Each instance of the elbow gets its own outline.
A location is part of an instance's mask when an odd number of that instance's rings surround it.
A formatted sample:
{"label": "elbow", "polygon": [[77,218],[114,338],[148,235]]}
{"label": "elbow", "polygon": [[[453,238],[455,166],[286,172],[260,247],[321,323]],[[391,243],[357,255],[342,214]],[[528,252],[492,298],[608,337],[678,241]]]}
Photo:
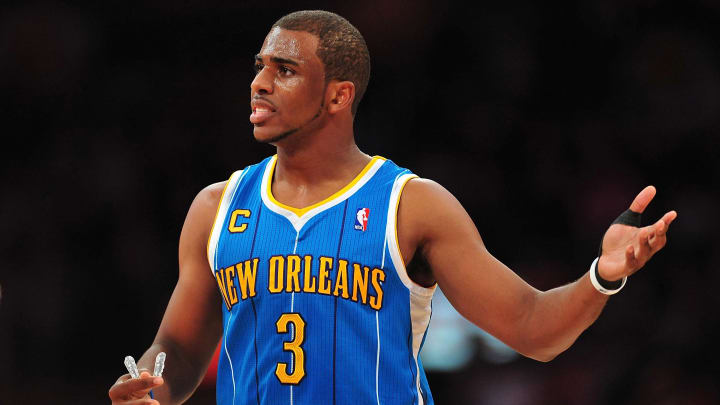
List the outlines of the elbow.
{"label": "elbow", "polygon": [[573,342],[556,342],[553,344],[542,344],[535,340],[535,344],[526,345],[525,350],[519,352],[523,355],[537,361],[546,363],[551,361],[570,347]]}
{"label": "elbow", "polygon": [[523,338],[518,342],[518,352],[527,357],[540,362],[550,362],[573,345],[578,336],[571,334],[559,332],[554,329],[550,329],[534,326],[525,328],[525,332],[520,334]]}
{"label": "elbow", "polygon": [[562,353],[569,349],[575,342],[576,338],[557,340],[554,343],[554,344],[543,346],[536,350],[532,358],[539,361],[544,362],[548,362],[552,360]]}
{"label": "elbow", "polygon": [[537,349],[520,352],[524,356],[537,361],[545,363],[549,362],[556,358],[560,354],[564,351],[564,349],[548,348]]}
{"label": "elbow", "polygon": [[530,354],[526,355],[526,357],[528,357],[534,360],[545,363],[549,362],[556,358],[560,353],[561,352],[554,353],[547,352],[543,353],[535,353],[530,355]]}

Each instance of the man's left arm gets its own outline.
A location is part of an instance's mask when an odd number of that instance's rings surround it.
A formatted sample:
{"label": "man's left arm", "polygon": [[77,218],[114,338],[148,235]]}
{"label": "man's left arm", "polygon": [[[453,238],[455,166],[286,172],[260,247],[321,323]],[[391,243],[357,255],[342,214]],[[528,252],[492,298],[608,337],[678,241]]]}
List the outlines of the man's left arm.
{"label": "man's left arm", "polygon": [[[408,183],[402,195],[398,215],[398,237],[403,257],[409,259],[420,253],[432,268],[432,275],[455,308],[468,319],[522,354],[540,361],[549,361],[570,346],[599,316],[608,298],[593,286],[588,272],[573,283],[543,292],[535,289],[493,256],[486,248],[473,222],[458,201],[446,190],[430,180],[416,179]],[[619,280],[634,273],[665,245],[667,228],[678,214],[671,210],[654,224],[641,228],[614,223],[605,234],[599,264],[599,277],[608,281]],[[631,211],[642,213],[656,193],[654,187],[646,187],[631,204]],[[522,246],[522,231],[518,230],[517,246]],[[426,212],[433,212],[433,220],[428,222]]]}

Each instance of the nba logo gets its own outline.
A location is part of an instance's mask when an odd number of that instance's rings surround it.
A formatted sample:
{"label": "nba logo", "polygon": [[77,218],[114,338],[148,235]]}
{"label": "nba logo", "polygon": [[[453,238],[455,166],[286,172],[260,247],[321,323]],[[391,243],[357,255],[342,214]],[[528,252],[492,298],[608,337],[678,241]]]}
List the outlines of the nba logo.
{"label": "nba logo", "polygon": [[354,229],[363,231],[364,232],[367,228],[367,224],[369,216],[369,208],[361,208],[357,210],[356,219]]}

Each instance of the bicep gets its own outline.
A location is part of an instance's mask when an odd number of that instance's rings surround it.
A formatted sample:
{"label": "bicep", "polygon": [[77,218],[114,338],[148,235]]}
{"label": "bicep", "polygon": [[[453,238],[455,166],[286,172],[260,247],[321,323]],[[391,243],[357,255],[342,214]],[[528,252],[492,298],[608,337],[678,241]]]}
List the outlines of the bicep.
{"label": "bicep", "polygon": [[[415,190],[416,198],[410,195],[415,207],[410,214],[417,218],[425,218],[416,228],[419,235],[420,249],[432,269],[433,275],[438,284],[451,303],[461,314],[472,322],[516,349],[520,345],[518,332],[522,327],[527,315],[531,310],[538,292],[504,264],[491,255],[485,246],[472,220],[454,196],[437,184],[424,180],[425,184],[416,184]],[[427,221],[427,216],[419,216],[423,212],[433,212],[433,221]]]}
{"label": "bicep", "polygon": [[221,299],[207,259],[206,247],[207,240],[217,207],[217,186],[211,186],[198,194],[187,215],[180,238],[179,247],[179,277],[156,337],[156,343],[169,344],[180,349],[190,362],[201,364],[209,360],[221,336],[222,326]]}

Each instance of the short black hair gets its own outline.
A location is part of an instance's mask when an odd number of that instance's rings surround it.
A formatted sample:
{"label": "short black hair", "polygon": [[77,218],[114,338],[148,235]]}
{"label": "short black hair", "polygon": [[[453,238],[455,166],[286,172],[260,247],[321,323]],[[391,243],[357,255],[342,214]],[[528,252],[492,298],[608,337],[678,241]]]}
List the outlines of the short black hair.
{"label": "short black hair", "polygon": [[270,29],[278,28],[289,30],[308,32],[318,37],[319,41],[316,53],[325,66],[325,79],[326,83],[334,79],[353,82],[355,86],[355,98],[351,107],[352,114],[355,114],[369,82],[370,72],[370,58],[368,49],[364,39],[358,30],[344,18],[334,13],[321,10],[313,10],[309,11],[299,11],[288,14],[278,20]]}

